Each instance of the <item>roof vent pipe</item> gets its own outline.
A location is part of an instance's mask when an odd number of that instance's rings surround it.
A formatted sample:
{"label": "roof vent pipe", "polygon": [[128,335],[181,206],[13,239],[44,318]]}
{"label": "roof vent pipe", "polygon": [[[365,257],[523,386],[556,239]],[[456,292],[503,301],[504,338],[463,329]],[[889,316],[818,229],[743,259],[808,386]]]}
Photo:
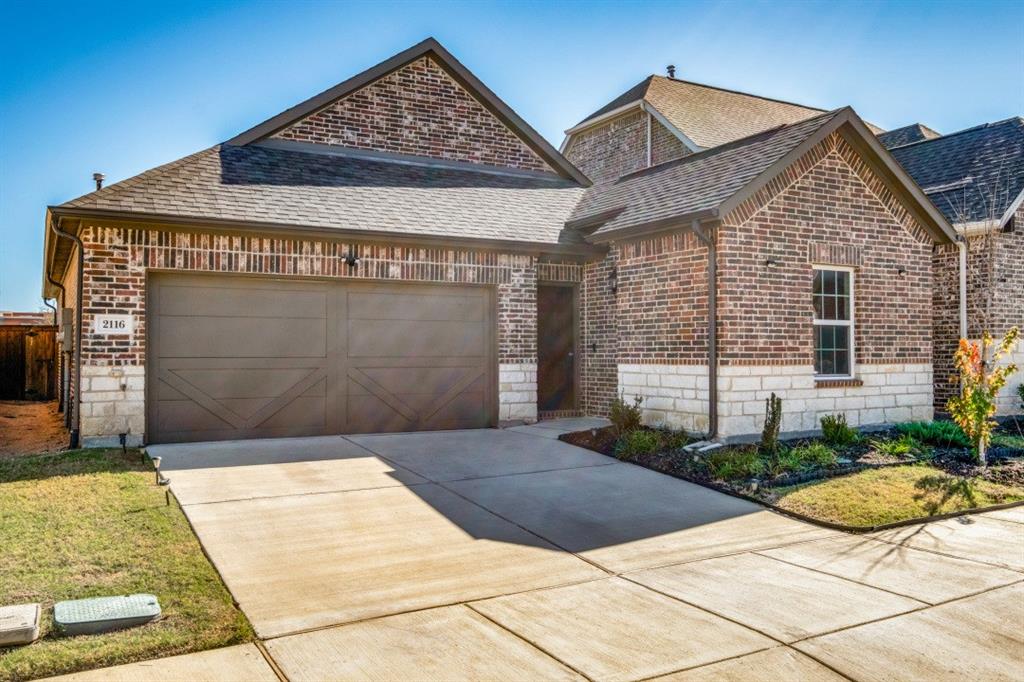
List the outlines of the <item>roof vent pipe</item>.
{"label": "roof vent pipe", "polygon": [[675,74],[676,68],[674,65],[671,64],[666,67],[668,77],[673,79],[675,78]]}
{"label": "roof vent pipe", "polygon": [[98,172],[94,172],[92,177],[95,182],[97,191],[103,187],[103,182],[105,178],[105,174]]}

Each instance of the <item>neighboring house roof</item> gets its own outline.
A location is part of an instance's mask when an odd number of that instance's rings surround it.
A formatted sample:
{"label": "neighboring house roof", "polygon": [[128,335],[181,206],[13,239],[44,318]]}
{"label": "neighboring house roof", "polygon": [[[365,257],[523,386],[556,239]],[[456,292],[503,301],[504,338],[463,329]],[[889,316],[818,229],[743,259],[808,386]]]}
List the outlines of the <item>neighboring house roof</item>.
{"label": "neighboring house roof", "polygon": [[1001,227],[1011,218],[1024,197],[1024,118],[1014,117],[1001,121],[982,125],[940,137],[893,148],[891,153],[953,224],[966,229],[974,225],[981,227]]}
{"label": "neighboring house roof", "polygon": [[48,311],[40,312],[0,311],[0,326],[28,326],[53,325],[53,313]]}
{"label": "neighboring house roof", "polygon": [[952,240],[954,235],[946,222],[850,108],[844,108],[780,127],[621,177],[589,188],[568,225],[589,232],[588,240],[599,242],[682,226],[693,220],[712,220],[724,217],[742,201],[839,127],[847,123],[859,138],[863,153],[870,154],[894,185],[901,187],[928,230],[940,241]]}
{"label": "neighboring house roof", "polygon": [[418,44],[339,84],[299,104],[228,140],[228,144],[245,145],[262,140],[372,82],[424,56],[428,55],[457,82],[554,169],[562,175],[588,186],[590,181],[581,172],[452,55],[435,38],[427,38]]}
{"label": "neighboring house roof", "polygon": [[[825,113],[826,110],[673,78],[651,75],[581,121],[566,133],[570,134],[599,122],[602,118],[643,103],[658,112],[693,149],[705,149],[720,145],[780,126],[804,120]],[[866,122],[871,131],[879,134],[882,130]]]}
{"label": "neighboring house roof", "polygon": [[467,164],[398,161],[366,154],[328,153],[292,150],[255,144],[240,146],[218,145],[54,207],[55,212],[76,215],[129,213],[154,220],[188,219],[209,224],[227,223],[257,227],[268,224],[358,233],[524,242],[542,245],[582,242],[562,226],[584,191],[578,184],[549,174],[504,173],[482,170]]}
{"label": "neighboring house roof", "polygon": [[885,132],[878,135],[879,140],[889,149],[924,140],[938,138],[941,134],[922,124],[916,123],[910,125]]}

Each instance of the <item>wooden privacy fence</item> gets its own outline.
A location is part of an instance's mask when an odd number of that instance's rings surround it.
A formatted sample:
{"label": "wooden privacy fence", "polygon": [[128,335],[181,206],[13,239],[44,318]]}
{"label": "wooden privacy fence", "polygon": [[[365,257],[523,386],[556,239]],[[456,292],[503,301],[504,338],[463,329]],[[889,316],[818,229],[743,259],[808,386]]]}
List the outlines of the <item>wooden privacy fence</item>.
{"label": "wooden privacy fence", "polygon": [[0,399],[13,400],[48,400],[56,397],[56,328],[51,326],[0,326]]}

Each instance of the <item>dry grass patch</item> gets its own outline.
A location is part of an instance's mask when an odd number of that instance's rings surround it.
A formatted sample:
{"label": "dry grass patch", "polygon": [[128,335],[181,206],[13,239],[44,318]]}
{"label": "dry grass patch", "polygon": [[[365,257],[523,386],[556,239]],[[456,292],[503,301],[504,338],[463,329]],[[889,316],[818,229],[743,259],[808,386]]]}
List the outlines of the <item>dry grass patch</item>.
{"label": "dry grass patch", "polygon": [[1024,487],[990,482],[979,477],[963,478],[950,475],[934,467],[922,465],[908,465],[867,470],[841,477],[774,489],[775,502],[779,507],[824,521],[851,526],[872,526],[1024,500]]}
{"label": "dry grass patch", "polygon": [[[45,610],[42,638],[30,646],[0,650],[0,680],[21,680],[208,649],[252,640],[252,629],[205,556],[178,504],[165,505],[164,491],[153,484],[153,472],[136,450],[84,450],[0,461],[0,605],[41,601]],[[55,601],[140,592],[157,594],[164,613],[160,621],[134,629],[99,635],[60,638],[53,632],[50,608]]]}

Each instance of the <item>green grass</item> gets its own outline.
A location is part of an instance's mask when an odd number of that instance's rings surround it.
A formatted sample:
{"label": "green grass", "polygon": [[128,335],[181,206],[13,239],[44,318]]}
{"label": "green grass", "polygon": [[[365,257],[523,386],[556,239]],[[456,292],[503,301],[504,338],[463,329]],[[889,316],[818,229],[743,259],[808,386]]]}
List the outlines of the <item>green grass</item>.
{"label": "green grass", "polygon": [[[0,462],[0,604],[42,602],[44,609],[43,636],[33,645],[0,650],[0,680],[20,680],[207,649],[251,640],[254,635],[244,615],[234,607],[229,593],[203,553],[179,506],[165,506],[164,491],[154,486],[152,469],[141,463],[138,451],[84,450],[65,454],[28,457]],[[158,596],[164,614],[160,621],[133,629],[99,635],[60,638],[52,629],[51,608],[54,601],[148,591]]]}
{"label": "green grass", "polygon": [[933,467],[921,465],[910,465],[867,470],[837,478],[776,489],[778,506],[820,520],[852,526],[870,526],[1017,501],[1024,499],[1024,488],[1007,486],[978,479],[966,480],[951,476]]}

